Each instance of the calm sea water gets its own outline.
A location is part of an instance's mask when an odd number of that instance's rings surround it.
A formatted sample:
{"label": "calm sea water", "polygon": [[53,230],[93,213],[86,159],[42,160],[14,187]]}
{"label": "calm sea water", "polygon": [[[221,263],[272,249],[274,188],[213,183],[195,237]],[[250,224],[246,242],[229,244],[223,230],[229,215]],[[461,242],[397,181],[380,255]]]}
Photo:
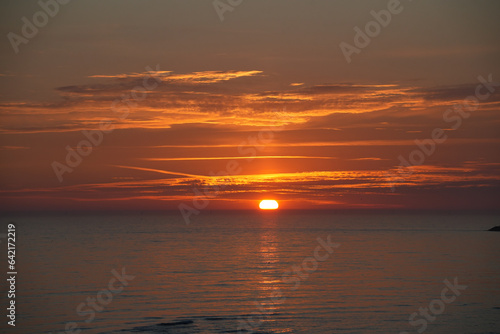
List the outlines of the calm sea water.
{"label": "calm sea water", "polygon": [[[217,213],[203,212],[187,227],[178,214],[27,217],[2,218],[2,233],[6,233],[6,222],[16,222],[17,237],[16,328],[7,326],[5,314],[0,329],[8,333],[63,333],[67,324],[73,322],[84,333],[238,333],[238,325],[257,333],[416,333],[426,325],[425,333],[500,333],[500,233],[484,231],[499,224],[500,217],[483,215],[344,215],[328,213]],[[452,282],[455,278],[466,287],[449,303],[440,302],[446,279]],[[123,268],[131,277],[121,292],[110,293],[109,282]],[[431,303],[437,313],[413,326],[409,322],[410,315],[422,308],[428,308]],[[318,238],[326,240],[328,236],[339,245],[331,254],[319,247]],[[90,313],[76,313],[90,310],[87,298],[96,298],[100,292],[97,306],[101,308],[91,320]],[[1,242],[2,259],[6,259],[5,238]],[[315,249],[324,261],[314,261]],[[6,307],[5,293],[2,293],[2,310]],[[454,294],[448,290],[448,302]],[[116,289],[122,285],[112,280]],[[425,318],[419,314],[414,321]],[[2,290],[8,289],[3,281]]]}

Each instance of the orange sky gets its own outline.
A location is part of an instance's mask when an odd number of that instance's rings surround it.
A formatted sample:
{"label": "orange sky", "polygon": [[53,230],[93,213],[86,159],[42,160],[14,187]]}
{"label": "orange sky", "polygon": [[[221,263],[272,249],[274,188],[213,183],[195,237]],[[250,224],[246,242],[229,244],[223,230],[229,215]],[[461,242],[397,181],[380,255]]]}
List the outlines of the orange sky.
{"label": "orange sky", "polygon": [[[150,8],[135,0],[105,14],[97,1],[67,5],[35,39],[14,54],[7,39],[0,50],[5,57],[0,68],[0,209],[4,211],[69,210],[175,210],[180,203],[193,206],[193,199],[202,199],[199,191],[219,189],[207,205],[209,209],[255,209],[260,198],[276,198],[283,209],[469,209],[492,210],[498,207],[500,183],[500,94],[499,47],[496,34],[500,25],[491,12],[500,9],[496,1],[480,1],[475,4],[448,1],[410,5],[348,65],[337,45],[343,41],[352,42],[354,26],[368,22],[370,10],[384,8],[385,1],[348,4],[313,2],[308,5],[293,1],[281,7],[260,2],[241,5],[222,23],[211,6],[200,8],[195,2],[152,4]],[[23,13],[36,11],[36,6],[2,4],[11,14],[2,23],[2,33],[19,30]],[[68,166],[67,150],[77,150],[88,133],[94,142],[92,151],[81,151],[81,161]],[[415,167],[398,170],[400,156],[410,161],[412,156],[425,158]],[[469,96],[483,97],[473,110],[468,106],[456,108]],[[446,140],[429,144],[435,129],[443,129],[440,137]],[[435,13],[425,27],[420,26],[426,10]],[[420,150],[414,140],[427,143]],[[444,26],[431,35],[426,30]]]}

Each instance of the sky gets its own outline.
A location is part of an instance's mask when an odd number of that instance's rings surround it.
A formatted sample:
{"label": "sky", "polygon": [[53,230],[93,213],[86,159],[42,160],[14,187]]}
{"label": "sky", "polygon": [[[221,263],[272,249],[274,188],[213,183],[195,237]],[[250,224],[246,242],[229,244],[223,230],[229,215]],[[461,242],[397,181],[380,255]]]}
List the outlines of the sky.
{"label": "sky", "polygon": [[5,0],[0,3],[0,177],[0,211],[177,210],[180,206],[189,210],[257,208],[260,199],[277,199],[284,209],[497,210],[500,197],[500,77],[499,2],[494,0],[388,1],[206,0],[105,0],[40,1]]}

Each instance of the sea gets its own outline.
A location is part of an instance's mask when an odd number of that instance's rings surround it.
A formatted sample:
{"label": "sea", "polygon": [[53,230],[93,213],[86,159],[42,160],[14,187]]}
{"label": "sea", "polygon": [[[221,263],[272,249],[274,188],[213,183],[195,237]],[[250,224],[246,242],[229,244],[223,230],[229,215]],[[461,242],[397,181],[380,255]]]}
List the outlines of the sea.
{"label": "sea", "polygon": [[[1,333],[173,333],[177,334],[242,333],[338,333],[344,334],[367,333],[401,334],[416,333],[483,334],[500,333],[500,233],[486,230],[500,224],[499,214],[391,213],[347,213],[324,211],[225,212],[207,211],[193,217],[188,225],[178,212],[156,213],[129,213],[12,215],[1,217],[0,246],[3,264]],[[8,275],[7,236],[9,223],[15,226],[15,275]],[[15,301],[15,326],[9,325],[9,306]],[[15,296],[7,297],[13,287]]]}

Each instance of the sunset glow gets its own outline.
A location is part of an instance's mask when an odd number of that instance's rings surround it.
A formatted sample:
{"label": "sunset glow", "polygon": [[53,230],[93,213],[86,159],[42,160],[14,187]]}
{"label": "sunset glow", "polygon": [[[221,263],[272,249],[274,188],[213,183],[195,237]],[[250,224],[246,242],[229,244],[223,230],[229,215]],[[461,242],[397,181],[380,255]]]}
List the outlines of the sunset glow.
{"label": "sunset glow", "polygon": [[263,210],[274,210],[278,209],[279,205],[277,201],[275,200],[262,200],[259,205],[259,208]]}
{"label": "sunset glow", "polygon": [[500,1],[325,0],[313,1],[173,0],[153,1],[127,0],[87,1],[47,0],[28,1],[0,0],[1,59],[0,64],[0,235],[6,280],[3,333],[80,333],[212,333],[411,333],[434,329],[441,333],[500,333],[499,312],[500,196]]}
{"label": "sunset glow", "polygon": [[[124,30],[121,40],[106,41],[101,29],[124,26],[119,16],[102,17],[92,28],[68,24],[82,20],[79,11],[92,12],[96,5],[91,2],[79,2],[83,8],[63,12],[64,20],[36,36],[36,42],[17,45],[19,56],[5,38],[3,67],[0,71],[0,161],[0,210],[15,211],[176,210],[187,205],[190,213],[201,211],[199,207],[217,210],[253,210],[260,195],[276,193],[292,209],[491,210],[497,206],[500,183],[500,139],[498,128],[500,105],[498,62],[497,9],[485,9],[472,2],[462,7],[415,3],[393,27],[381,30],[382,38],[370,38],[370,48],[361,47],[352,27],[367,25],[349,17],[355,13],[370,13],[374,2],[324,1],[280,7],[281,20],[249,23],[259,15],[258,5],[225,13],[228,19],[221,24],[210,3],[202,3],[159,1],[134,23],[134,35]],[[19,18],[27,15],[21,2],[14,2],[11,22],[5,21],[4,37],[12,31],[20,33]],[[425,28],[432,32],[450,26],[445,35],[422,32],[419,13],[432,12],[438,20]],[[485,25],[470,25],[470,32],[456,26],[464,16],[483,17]],[[135,17],[137,10],[133,5],[123,9],[123,18]],[[155,13],[172,13],[168,20],[158,20]],[[297,25],[295,11],[307,13]],[[117,44],[127,46],[127,61]],[[462,11],[456,19],[446,11]],[[155,57],[144,51],[153,46]],[[186,21],[197,23],[186,30]],[[456,64],[476,64],[457,68]],[[396,24],[408,24],[406,30]]]}

